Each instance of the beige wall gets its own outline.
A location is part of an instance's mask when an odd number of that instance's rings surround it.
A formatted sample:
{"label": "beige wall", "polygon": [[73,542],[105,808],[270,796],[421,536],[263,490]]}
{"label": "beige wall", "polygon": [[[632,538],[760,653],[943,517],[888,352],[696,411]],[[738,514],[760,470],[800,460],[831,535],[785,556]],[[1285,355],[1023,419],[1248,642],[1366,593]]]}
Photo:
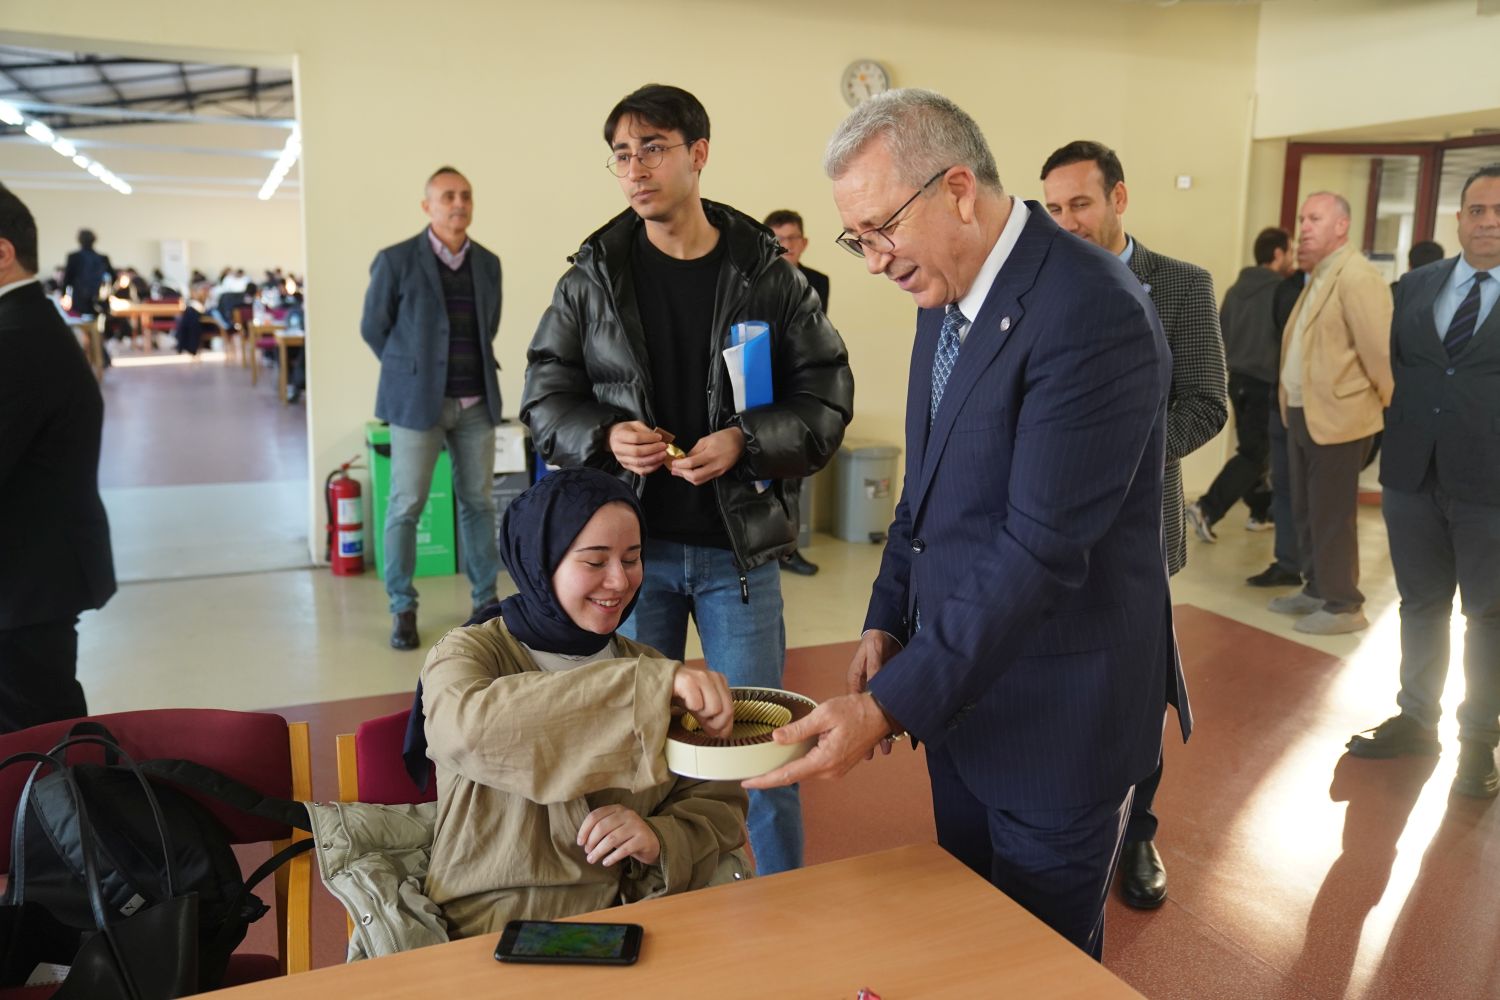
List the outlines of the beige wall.
{"label": "beige wall", "polygon": [[1494,109],[1500,90],[1500,61],[1495,55],[1500,36],[1500,16],[1480,16],[1475,0],[1322,0],[1316,3],[1266,3],[1260,7],[1255,137],[1283,137]]}
{"label": "beige wall", "polygon": [[[222,24],[235,23],[239,62],[294,60],[305,149],[303,169],[309,302],[309,396],[313,470],[321,473],[360,449],[360,425],[371,414],[377,367],[357,333],[368,262],[378,248],[418,232],[421,181],[439,162],[457,163],[475,183],[475,238],[499,252],[505,265],[505,304],[499,345],[507,416],[517,412],[527,342],[570,250],[624,204],[605,169],[601,123],[612,102],[638,84],[659,78],[693,89],[710,110],[715,131],[703,192],[758,216],[778,206],[802,210],[813,240],[806,260],[832,277],[832,317],[849,343],[857,382],[855,435],[899,441],[914,308],[908,299],[830,243],[839,227],[818,162],[825,139],[846,111],[838,94],[839,71],[857,56],[884,60],[898,85],[928,86],[948,93],[976,117],[992,140],[1003,180],[1014,194],[1037,197],[1039,164],[1053,148],[1076,137],[1098,138],[1119,149],[1130,183],[1129,229],[1156,249],[1208,266],[1222,291],[1241,261],[1257,16],[1254,8],[1075,3],[1065,26],[1055,8],[1017,1],[951,3],[946,19],[882,0],[862,4],[651,0],[626,8],[614,3],[457,4],[440,20],[405,2],[265,2],[251,19],[223,0],[154,0],[151,18],[121,20],[104,0],[77,0],[8,10],[9,40],[91,51],[121,51],[122,44],[98,39],[103,24],[141,54],[192,55],[225,39]],[[1223,459],[1222,447],[1213,445],[1190,461],[1188,482],[1203,485]],[[1179,173],[1195,178],[1190,191],[1173,188]]]}

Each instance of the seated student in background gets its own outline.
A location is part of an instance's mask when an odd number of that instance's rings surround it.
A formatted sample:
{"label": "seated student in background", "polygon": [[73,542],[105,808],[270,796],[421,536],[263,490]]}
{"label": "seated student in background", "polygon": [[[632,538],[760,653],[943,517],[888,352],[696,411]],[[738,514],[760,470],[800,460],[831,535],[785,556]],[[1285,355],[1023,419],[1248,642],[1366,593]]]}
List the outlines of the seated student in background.
{"label": "seated student in background", "polygon": [[453,938],[499,932],[509,919],[557,919],[651,896],[698,889],[749,871],[742,852],[748,799],[736,783],[681,779],[667,772],[664,745],[673,707],[693,712],[716,736],[728,733],[734,717],[724,676],[664,658],[615,632],[631,610],[641,583],[642,510],[630,488],[598,469],[570,468],[552,473],[508,505],[500,530],[501,556],[520,593],[488,608],[488,619],[449,631],[428,654],[421,676],[426,742],[438,779],[437,827],[425,892],[442,910]]}

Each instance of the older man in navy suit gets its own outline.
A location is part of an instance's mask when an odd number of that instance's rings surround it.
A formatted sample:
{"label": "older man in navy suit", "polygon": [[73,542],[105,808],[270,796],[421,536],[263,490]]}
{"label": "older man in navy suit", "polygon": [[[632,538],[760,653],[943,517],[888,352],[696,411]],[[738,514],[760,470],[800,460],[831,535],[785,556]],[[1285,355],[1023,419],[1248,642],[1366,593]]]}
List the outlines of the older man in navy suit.
{"label": "older man in navy suit", "polygon": [[1092,956],[1102,954],[1104,904],[1136,784],[1156,767],[1169,691],[1188,729],[1190,716],[1172,632],[1161,519],[1167,395],[1172,363],[1161,326],[1141,284],[1117,257],[1064,233],[1040,206],[1004,194],[989,147],[972,119],[940,94],[898,89],[870,100],[852,112],[831,139],[825,162],[845,231],[839,242],[912,295],[920,309],[908,388],[906,476],[849,680],[850,691],[776,734],[779,742],[818,737],[808,756],[748,783],[752,788],[843,774],[877,745],[903,731],[926,743],[936,823],[941,845]]}
{"label": "older man in navy suit", "polygon": [[380,251],[373,262],[361,325],[362,335],[382,364],[374,414],[391,424],[391,490],[385,526],[385,579],[393,620],[391,647],[414,650],[420,643],[416,627],[417,592],[413,584],[417,522],[426,503],[438,452],[446,445],[452,459],[460,544],[475,613],[495,600],[498,566],[497,537],[492,489],[495,431],[502,412],[492,343],[498,332],[501,303],[501,271],[499,257],[467,237],[473,202],[470,182],[453,167],[443,166],[427,180],[422,207],[432,222],[421,234]]}
{"label": "older man in navy suit", "polygon": [[1462,255],[1411,271],[1397,284],[1391,350],[1395,390],[1386,417],[1380,478],[1392,563],[1400,596],[1401,646],[1399,713],[1347,744],[1354,756],[1379,758],[1440,753],[1437,724],[1449,665],[1452,603],[1458,591],[1466,621],[1464,654],[1465,696],[1457,711],[1460,754],[1452,791],[1467,796],[1492,799],[1500,790],[1494,750],[1500,742],[1500,520],[1500,309],[1500,162],[1483,167],[1468,178],[1462,190],[1457,226]]}

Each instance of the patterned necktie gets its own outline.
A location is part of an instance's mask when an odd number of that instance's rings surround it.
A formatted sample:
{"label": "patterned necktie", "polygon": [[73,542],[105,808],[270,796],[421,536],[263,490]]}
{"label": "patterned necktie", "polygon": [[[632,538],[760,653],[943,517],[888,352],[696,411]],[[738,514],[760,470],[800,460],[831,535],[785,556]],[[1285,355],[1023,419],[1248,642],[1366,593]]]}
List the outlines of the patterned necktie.
{"label": "patterned necktie", "polygon": [[956,306],[950,305],[944,318],[937,347],[934,355],[931,379],[931,402],[929,414],[929,422],[934,419],[949,379],[951,375],[961,346],[960,333],[967,319]]}
{"label": "patterned necktie", "polygon": [[1480,306],[1480,291],[1482,283],[1490,277],[1487,271],[1479,271],[1475,273],[1472,286],[1461,303],[1452,320],[1444,338],[1444,345],[1450,360],[1456,358],[1468,344],[1475,332]]}

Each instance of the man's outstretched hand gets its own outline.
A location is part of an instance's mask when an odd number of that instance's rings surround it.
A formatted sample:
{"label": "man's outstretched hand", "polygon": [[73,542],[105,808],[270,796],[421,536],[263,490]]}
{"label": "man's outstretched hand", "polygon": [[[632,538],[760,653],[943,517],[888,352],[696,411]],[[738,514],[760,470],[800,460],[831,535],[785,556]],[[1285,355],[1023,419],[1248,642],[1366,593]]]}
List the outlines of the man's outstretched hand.
{"label": "man's outstretched hand", "polygon": [[816,737],[817,743],[805,756],[765,774],[741,783],[746,789],[759,790],[785,786],[809,779],[840,778],[862,759],[867,759],[876,746],[890,734],[891,724],[870,694],[855,694],[836,697],[821,704],[805,717],[775,731],[773,738],[777,744],[787,745]]}

